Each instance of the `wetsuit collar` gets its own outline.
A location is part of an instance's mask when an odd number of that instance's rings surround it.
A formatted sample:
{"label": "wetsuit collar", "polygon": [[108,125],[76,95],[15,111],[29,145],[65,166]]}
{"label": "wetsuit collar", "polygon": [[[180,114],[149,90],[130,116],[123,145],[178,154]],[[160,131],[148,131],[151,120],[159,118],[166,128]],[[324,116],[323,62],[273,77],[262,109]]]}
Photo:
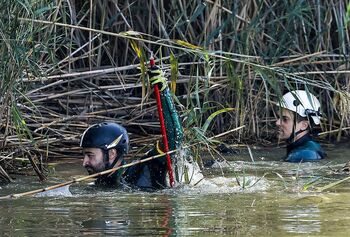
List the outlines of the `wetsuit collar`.
{"label": "wetsuit collar", "polygon": [[[95,184],[105,186],[119,186],[120,182],[120,179],[124,171],[124,169],[120,169],[118,170],[113,172],[109,174],[106,174],[101,176],[96,180]],[[106,170],[109,169],[113,168],[118,167],[125,164],[125,162],[123,158],[123,154],[119,154],[115,159],[112,164],[109,165],[108,163],[106,166]]]}
{"label": "wetsuit collar", "polygon": [[[96,179],[95,184],[99,186],[114,187],[118,187],[121,183],[121,177],[123,174],[125,170],[124,168],[118,170],[111,175],[110,176],[106,175],[100,177]],[[124,161],[122,164],[123,165]]]}
{"label": "wetsuit collar", "polygon": [[288,143],[287,146],[287,154],[291,153],[289,152],[296,148],[300,146],[306,142],[308,141],[312,141],[313,140],[309,133],[306,134],[297,140],[291,143]]}

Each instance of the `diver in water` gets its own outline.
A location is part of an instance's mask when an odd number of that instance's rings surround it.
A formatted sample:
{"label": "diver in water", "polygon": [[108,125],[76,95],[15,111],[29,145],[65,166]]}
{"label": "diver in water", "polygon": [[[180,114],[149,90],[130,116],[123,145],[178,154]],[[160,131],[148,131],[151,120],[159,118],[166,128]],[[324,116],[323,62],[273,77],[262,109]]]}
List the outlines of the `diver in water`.
{"label": "diver in water", "polygon": [[279,104],[281,109],[280,113],[281,117],[276,122],[278,130],[278,136],[279,140],[284,140],[287,144],[287,155],[284,160],[288,162],[301,162],[316,161],[325,158],[326,154],[318,143],[313,140],[312,136],[315,126],[320,124],[320,104],[317,98],[309,92],[302,90],[295,90],[285,94]]}
{"label": "diver in water", "polygon": [[[120,125],[115,123],[104,123],[92,125],[82,134],[80,145],[83,149],[83,153],[84,157],[83,164],[89,174],[93,174],[125,164],[124,155],[128,153],[129,147],[129,138],[126,129]],[[167,167],[166,156],[158,158],[123,169],[120,169],[113,173],[100,176],[94,184],[108,186],[116,186],[127,187],[145,190],[154,190],[166,188],[170,185],[167,181]],[[164,73],[157,67],[152,67],[149,71],[150,83],[153,85],[159,85],[162,108],[169,146],[169,150],[173,150],[177,149],[181,146],[183,139],[183,132],[181,124],[169,91]],[[144,158],[154,156],[163,153],[162,145],[158,141],[156,146],[146,154]],[[176,167],[180,162],[174,152],[171,156],[172,164]],[[179,174],[175,172],[175,179],[179,182]]]}

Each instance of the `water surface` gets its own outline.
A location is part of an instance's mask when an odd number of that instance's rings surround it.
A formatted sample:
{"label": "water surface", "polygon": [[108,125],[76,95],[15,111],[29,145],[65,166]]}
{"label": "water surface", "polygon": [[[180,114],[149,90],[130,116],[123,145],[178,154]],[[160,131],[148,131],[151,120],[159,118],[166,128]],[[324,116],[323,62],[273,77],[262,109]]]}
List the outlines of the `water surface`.
{"label": "water surface", "polygon": [[[348,226],[350,225],[350,193],[349,182],[345,182],[335,188],[322,192],[313,191],[315,187],[321,187],[329,183],[345,178],[347,174],[333,172],[349,160],[350,149],[342,147],[327,147],[330,158],[317,163],[291,164],[282,162],[277,158],[284,152],[279,149],[252,149],[254,162],[252,162],[248,152],[244,151],[234,156],[226,157],[228,161],[217,164],[212,168],[204,170],[206,179],[194,187],[178,187],[172,190],[165,190],[152,193],[99,189],[85,183],[73,185],[69,189],[72,195],[68,195],[67,190],[55,193],[51,196],[35,197],[27,197],[11,200],[0,200],[1,213],[0,218],[0,236],[147,236],[280,236],[349,236]],[[14,183],[0,186],[0,195],[23,192],[61,182],[86,174],[79,161],[68,161],[63,164],[56,165],[54,173],[50,175],[49,181],[41,185],[34,176],[19,176]],[[310,186],[310,191],[303,191],[304,185],[316,180],[315,184]]]}

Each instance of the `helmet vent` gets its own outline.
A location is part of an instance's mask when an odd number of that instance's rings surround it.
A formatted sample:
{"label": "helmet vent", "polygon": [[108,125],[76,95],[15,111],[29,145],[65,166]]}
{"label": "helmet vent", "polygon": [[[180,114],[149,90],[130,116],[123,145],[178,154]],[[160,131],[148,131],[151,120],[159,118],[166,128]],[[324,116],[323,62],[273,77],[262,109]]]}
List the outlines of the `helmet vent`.
{"label": "helmet vent", "polygon": [[116,138],[113,142],[108,145],[107,144],[107,149],[113,148],[117,146],[121,139],[123,135],[122,133],[118,138]]}
{"label": "helmet vent", "polygon": [[301,104],[300,101],[295,99],[293,102],[293,105],[297,107],[297,106]]}

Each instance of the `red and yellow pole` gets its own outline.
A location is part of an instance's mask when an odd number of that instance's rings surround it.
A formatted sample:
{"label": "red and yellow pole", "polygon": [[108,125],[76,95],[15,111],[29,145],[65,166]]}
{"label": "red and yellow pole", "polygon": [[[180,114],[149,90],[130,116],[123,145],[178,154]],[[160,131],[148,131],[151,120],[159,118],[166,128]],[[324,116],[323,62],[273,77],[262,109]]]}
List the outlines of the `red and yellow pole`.
{"label": "red and yellow pole", "polygon": [[[160,92],[157,84],[155,84],[154,87],[154,92],[156,99],[158,112],[161,129],[163,145],[164,152],[166,152],[167,170],[169,175],[170,187],[174,187],[174,178],[170,154],[167,153],[169,151],[168,140],[166,130],[163,113],[161,100],[160,96]],[[155,66],[155,61],[153,57],[150,60],[150,66],[151,68]]]}

